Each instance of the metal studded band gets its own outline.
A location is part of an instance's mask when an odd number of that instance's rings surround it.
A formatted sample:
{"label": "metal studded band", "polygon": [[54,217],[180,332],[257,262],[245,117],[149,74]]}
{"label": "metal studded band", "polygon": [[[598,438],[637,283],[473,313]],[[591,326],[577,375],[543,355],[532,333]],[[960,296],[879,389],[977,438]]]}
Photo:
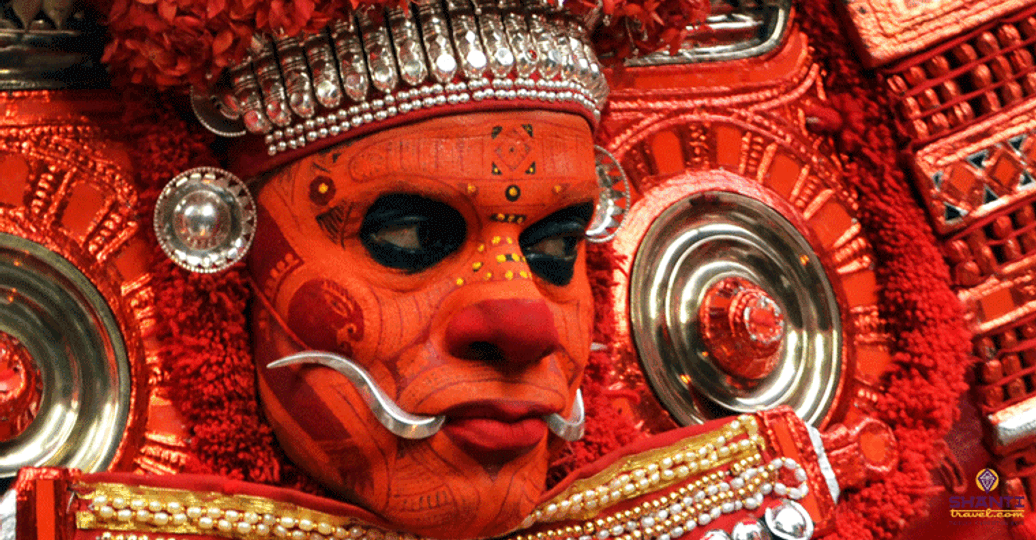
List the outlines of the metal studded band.
{"label": "metal studded band", "polygon": [[609,89],[582,24],[545,0],[415,0],[407,9],[362,6],[345,19],[336,21],[319,34],[270,40],[255,39],[249,61],[231,69],[210,97],[195,97],[195,111],[203,125],[222,136],[263,135],[269,156],[296,150],[329,137],[338,137],[360,127],[414,113],[434,114],[433,109],[474,102],[507,100],[535,103],[536,107],[582,110],[596,124]]}

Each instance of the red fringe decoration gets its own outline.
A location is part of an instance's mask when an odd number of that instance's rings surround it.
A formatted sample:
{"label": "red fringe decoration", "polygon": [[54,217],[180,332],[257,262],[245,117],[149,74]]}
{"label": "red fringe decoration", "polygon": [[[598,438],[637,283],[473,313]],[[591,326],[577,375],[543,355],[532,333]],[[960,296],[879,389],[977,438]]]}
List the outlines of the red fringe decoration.
{"label": "red fringe decoration", "polygon": [[899,443],[900,463],[897,472],[854,493],[845,494],[836,512],[837,539],[891,539],[905,524],[925,511],[935,442],[945,436],[958,415],[957,406],[960,395],[966,390],[965,373],[971,362],[969,337],[957,298],[949,288],[950,275],[930,229],[897,161],[896,135],[887,119],[894,118],[878,77],[864,69],[855,56],[831,0],[799,0],[799,19],[819,59],[826,67],[825,87],[842,125],[835,128],[831,113],[818,115],[818,129],[831,133],[839,151],[849,157],[846,174],[859,193],[860,218],[878,258],[877,270],[881,285],[883,314],[895,336],[894,361],[900,368],[890,376],[877,405],[880,419],[891,425]]}
{"label": "red fringe decoration", "polygon": [[[190,459],[181,472],[215,474],[231,479],[273,484],[320,492],[315,483],[299,474],[278,448],[271,429],[262,417],[258,405],[247,313],[251,293],[240,268],[216,275],[194,274],[176,267],[155,244],[152,269],[157,323],[151,335],[160,342],[161,379],[157,383],[178,409],[190,431]],[[130,148],[130,157],[139,175],[144,210],[150,214],[161,189],[173,176],[192,167],[217,164],[209,147],[213,137],[203,134],[193,121],[182,118],[170,104],[169,96],[154,97],[128,96],[123,121],[128,131],[127,140],[134,141]]]}

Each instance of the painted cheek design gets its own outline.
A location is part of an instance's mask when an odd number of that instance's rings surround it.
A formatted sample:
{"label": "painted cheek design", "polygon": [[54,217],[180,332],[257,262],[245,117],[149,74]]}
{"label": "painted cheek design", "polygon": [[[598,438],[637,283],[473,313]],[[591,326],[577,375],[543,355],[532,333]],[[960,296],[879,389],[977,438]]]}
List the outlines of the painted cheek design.
{"label": "painted cheek design", "polygon": [[327,280],[314,280],[304,283],[293,296],[288,308],[288,322],[307,345],[318,350],[339,352],[347,356],[353,356],[353,344],[362,340],[365,334],[364,313],[345,287],[335,282]]}

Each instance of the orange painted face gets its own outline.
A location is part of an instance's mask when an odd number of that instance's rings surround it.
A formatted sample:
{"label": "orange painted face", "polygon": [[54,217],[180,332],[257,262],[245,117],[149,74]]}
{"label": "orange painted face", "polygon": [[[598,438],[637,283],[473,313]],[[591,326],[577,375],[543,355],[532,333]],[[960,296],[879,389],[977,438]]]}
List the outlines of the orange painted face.
{"label": "orange painted face", "polygon": [[589,353],[592,307],[581,238],[597,195],[591,135],[585,119],[561,113],[523,111],[458,115],[387,130],[298,161],[272,176],[259,191],[260,222],[249,269],[278,314],[309,349],[330,351],[349,357],[368,371],[380,387],[408,413],[447,417],[442,430],[425,440],[403,440],[391,434],[376,420],[346,377],[320,365],[269,369],[267,363],[299,350],[263,308],[257,308],[254,319],[260,393],[265,410],[287,455],[333,491],[377,514],[403,530],[436,537],[487,537],[515,528],[532,511],[544,488],[550,445],[557,441],[541,417],[554,412],[569,416]]}

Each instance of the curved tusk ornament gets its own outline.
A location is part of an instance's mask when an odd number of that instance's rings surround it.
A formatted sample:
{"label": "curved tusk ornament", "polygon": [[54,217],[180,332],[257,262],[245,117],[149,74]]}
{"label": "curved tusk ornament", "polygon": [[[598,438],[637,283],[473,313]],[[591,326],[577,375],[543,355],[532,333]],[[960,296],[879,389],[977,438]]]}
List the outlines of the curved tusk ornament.
{"label": "curved tusk ornament", "polygon": [[585,432],[585,414],[583,401],[581,393],[581,389],[577,389],[571,415],[569,419],[565,419],[558,414],[554,413],[544,417],[549,429],[557,436],[569,442],[573,442],[582,438]]}
{"label": "curved tusk ornament", "polygon": [[368,373],[354,362],[342,356],[332,353],[312,351],[303,351],[269,363],[266,368],[277,368],[293,365],[316,364],[331,368],[343,375],[353,384],[380,423],[393,434],[406,439],[422,439],[430,437],[440,430],[445,420],[445,416],[421,416],[410,414],[403,410],[380,389]]}
{"label": "curved tusk ornament", "polygon": [[[371,376],[361,367],[350,359],[333,353],[316,351],[305,351],[284,357],[268,364],[267,368],[271,369],[297,365],[316,364],[331,368],[346,377],[358,391],[378,421],[390,432],[402,438],[416,440],[431,437],[439,431],[446,420],[445,416],[422,416],[409,413],[400,408],[375,382]],[[577,389],[571,417],[566,419],[555,413],[543,417],[549,428],[556,436],[570,442],[580,439],[585,432],[585,417],[581,390]]]}

